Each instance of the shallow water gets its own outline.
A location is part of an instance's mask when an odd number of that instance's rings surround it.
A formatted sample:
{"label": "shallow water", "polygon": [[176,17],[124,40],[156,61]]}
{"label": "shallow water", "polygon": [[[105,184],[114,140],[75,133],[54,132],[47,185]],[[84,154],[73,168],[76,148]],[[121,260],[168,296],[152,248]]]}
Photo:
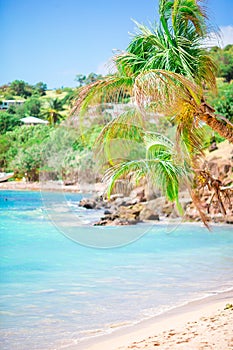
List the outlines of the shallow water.
{"label": "shallow water", "polygon": [[[0,191],[0,208],[1,290],[0,294],[1,310],[0,314],[1,324],[1,349],[25,350],[30,349],[66,349],[86,338],[111,331],[119,327],[146,319],[175,306],[225,290],[233,287],[233,234],[231,225],[215,227],[211,233],[197,225],[180,225],[173,232],[164,225],[142,226],[145,234],[139,239],[130,244],[118,248],[106,249],[89,248],[73,242],[60,233],[48,218],[41,199],[40,193],[26,192]],[[85,219],[85,224],[95,219],[100,214],[78,208],[76,203],[81,199],[79,194],[67,194],[66,199],[79,216]],[[135,227],[121,227],[119,232],[126,235],[137,230]],[[67,217],[62,206],[58,211],[60,222]],[[85,226],[79,228],[79,234],[85,235]],[[98,234],[98,228],[92,227],[93,233]]]}

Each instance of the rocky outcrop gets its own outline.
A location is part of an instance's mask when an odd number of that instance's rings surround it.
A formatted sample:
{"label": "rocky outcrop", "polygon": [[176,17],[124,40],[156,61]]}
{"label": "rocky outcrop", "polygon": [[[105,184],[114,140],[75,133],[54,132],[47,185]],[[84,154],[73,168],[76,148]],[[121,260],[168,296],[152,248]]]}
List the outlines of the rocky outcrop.
{"label": "rocky outcrop", "polygon": [[95,225],[130,225],[138,223],[140,220],[139,215],[143,208],[143,204],[140,203],[132,204],[129,202],[124,202],[124,204],[117,207],[116,206],[108,211],[105,211],[106,214],[98,221]]}

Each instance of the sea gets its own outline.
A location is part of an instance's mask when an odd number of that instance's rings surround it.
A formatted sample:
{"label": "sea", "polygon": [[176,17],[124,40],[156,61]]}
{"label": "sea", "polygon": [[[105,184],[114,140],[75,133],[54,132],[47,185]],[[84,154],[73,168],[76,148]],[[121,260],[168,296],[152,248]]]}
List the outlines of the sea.
{"label": "sea", "polygon": [[134,226],[123,226],[115,228],[98,227],[91,225],[102,215],[102,211],[85,209],[78,206],[80,199],[88,195],[66,193],[60,194],[23,191],[0,191],[0,248],[1,252],[0,291],[0,350],[44,350],[67,349],[81,346],[82,342],[90,338],[114,332],[115,330],[133,325],[190,302],[233,289],[233,231],[231,225],[215,225],[210,231],[200,224],[169,223],[141,224]]}

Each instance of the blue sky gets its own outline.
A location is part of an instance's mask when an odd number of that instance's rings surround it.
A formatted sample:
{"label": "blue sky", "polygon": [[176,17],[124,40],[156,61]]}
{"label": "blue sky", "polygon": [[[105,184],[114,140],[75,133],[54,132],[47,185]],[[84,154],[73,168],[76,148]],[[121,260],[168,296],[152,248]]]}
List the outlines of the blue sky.
{"label": "blue sky", "polygon": [[[1,61],[0,68],[0,85],[16,79],[21,79],[33,84],[39,81],[47,83],[49,88],[65,86],[75,86],[75,76],[80,73],[87,74],[91,72],[105,73],[105,62],[113,55],[113,49],[125,50],[130,39],[129,33],[134,31],[135,26],[131,19],[133,18],[144,23],[153,22],[157,15],[157,0],[66,0],[0,0]],[[211,22],[222,29],[225,44],[233,41],[233,0],[208,0],[206,4]]]}

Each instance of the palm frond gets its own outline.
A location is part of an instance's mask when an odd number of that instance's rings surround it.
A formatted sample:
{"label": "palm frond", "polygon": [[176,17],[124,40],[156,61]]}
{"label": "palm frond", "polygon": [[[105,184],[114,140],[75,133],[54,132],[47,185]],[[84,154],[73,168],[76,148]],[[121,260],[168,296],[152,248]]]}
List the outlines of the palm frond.
{"label": "palm frond", "polygon": [[[152,154],[154,149],[157,150],[164,150],[168,152],[172,155],[173,153],[174,147],[174,143],[168,138],[164,135],[160,133],[156,132],[150,132],[146,131],[144,137],[144,142],[146,146],[147,152],[147,154],[151,153]],[[149,155],[148,158],[150,158]]]}
{"label": "palm frond", "polygon": [[[116,75],[107,76],[93,83],[83,87],[79,90],[79,94],[78,98],[74,103],[73,107],[71,111],[71,115],[75,113],[79,113],[79,115],[84,115],[90,105],[93,105],[105,102],[115,91],[118,95],[118,96],[124,92],[128,92],[132,90],[133,81],[132,77],[126,76],[122,76],[115,74]],[[116,97],[117,100],[117,94]]]}
{"label": "palm frond", "polygon": [[206,15],[203,9],[201,8],[196,0],[174,0],[173,8],[172,13],[172,25],[175,33],[179,32],[182,27],[182,23],[185,23],[187,27],[187,25],[192,25],[195,29],[196,33],[200,36],[204,36],[206,32],[206,25],[205,21]]}
{"label": "palm frond", "polygon": [[132,139],[138,142],[142,142],[142,138],[144,134],[143,129],[143,124],[144,124],[142,115],[137,107],[132,107],[122,113],[111,121],[105,126],[103,128],[101,132],[97,141],[97,146],[100,142],[101,144],[110,139],[118,138],[125,139]]}
{"label": "palm frond", "polygon": [[174,115],[178,113],[184,102],[194,105],[196,107],[200,105],[201,101],[202,92],[201,88],[183,76],[179,74],[163,70],[152,70],[141,74],[135,79],[134,92],[135,100],[142,109],[146,105],[154,106],[153,107],[155,111],[164,113],[167,115]]}
{"label": "palm frond", "polygon": [[144,137],[144,146],[146,151],[145,158],[141,159],[125,160],[127,161],[120,162],[107,170],[103,179],[108,183],[108,195],[109,197],[117,179],[130,173],[134,173],[134,176],[138,178],[147,176],[153,185],[160,190],[166,196],[168,200],[178,202],[179,184],[187,175],[182,164],[178,160],[174,153],[174,146],[169,139],[159,134],[153,133],[146,133]]}
{"label": "palm frond", "polygon": [[127,111],[122,114],[114,119],[103,128],[96,142],[94,150],[97,159],[102,161],[103,163],[107,163],[113,165],[121,159],[136,157],[138,157],[138,153],[142,154],[143,150],[141,149],[140,145],[142,145],[144,133],[143,123],[141,115],[137,110],[132,109],[132,110]]}
{"label": "palm frond", "polygon": [[[208,52],[203,49],[202,43],[203,37],[207,33],[206,16],[204,11],[195,0],[165,0],[160,2],[160,26],[148,27],[139,23],[134,21],[137,26],[137,30],[128,47],[126,52],[117,58],[117,67],[125,72],[137,75],[140,72],[153,69],[164,69],[184,75],[198,83],[207,83],[211,88],[215,88],[215,77],[216,67]],[[208,66],[206,66],[206,60],[208,60]]]}

